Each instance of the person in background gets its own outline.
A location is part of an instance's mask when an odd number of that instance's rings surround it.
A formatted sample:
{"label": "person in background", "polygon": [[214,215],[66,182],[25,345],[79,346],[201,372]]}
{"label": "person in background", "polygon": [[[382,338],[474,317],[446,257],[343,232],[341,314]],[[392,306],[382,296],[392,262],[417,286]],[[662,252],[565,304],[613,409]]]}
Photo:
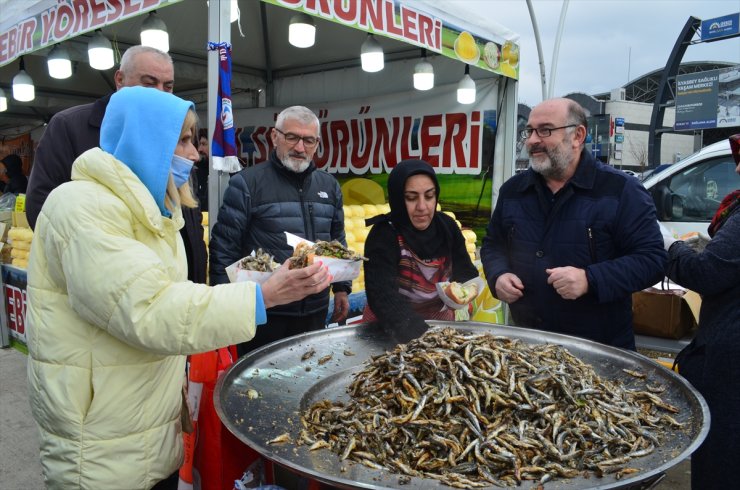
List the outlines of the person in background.
{"label": "person in background", "polygon": [[[76,158],[89,149],[99,145],[100,129],[110,95],[89,104],[73,107],[55,114],[50,121],[38,145],[30,175],[26,200],[26,213],[30,226],[34,228],[37,217],[49,193],[59,185],[70,180],[72,165]],[[114,76],[116,89],[133,86],[145,86],[172,93],[174,86],[174,67],[169,55],[157,49],[145,46],[132,46],[125,51],[121,59],[120,67]],[[182,209],[185,225],[181,231],[188,252],[189,280],[205,283],[207,279],[207,253],[203,237],[202,218],[199,209],[186,207]]]}
{"label": "person in background", "polygon": [[437,294],[436,284],[442,282],[465,282],[479,275],[469,256],[462,233],[452,218],[436,210],[440,189],[433,167],[423,160],[405,160],[394,167],[388,178],[388,199],[391,212],[367,220],[372,226],[366,240],[364,254],[369,261],[364,262],[367,303],[363,316],[363,322],[378,321],[399,340],[406,341],[423,334],[427,327],[425,320],[432,319],[454,321],[454,310],[447,308]]}
{"label": "person in background", "polygon": [[9,154],[3,158],[0,164],[0,181],[3,185],[2,192],[16,194],[26,193],[28,181],[23,171],[21,158],[17,155],[13,154]]}
{"label": "person in background", "polygon": [[[740,353],[740,188],[724,198],[708,229],[711,239],[699,253],[688,242],[674,239],[666,229],[662,228],[665,245],[668,255],[667,276],[678,284],[702,295],[698,332],[692,342],[679,353],[676,359],[679,371],[703,396],[709,407],[711,418],[709,433],[703,443],[691,456],[691,480],[693,489],[723,489],[736,487],[737,482],[729,469],[740,460]],[[740,133],[730,138],[732,152],[736,165],[736,173],[740,174]]]}
{"label": "person in background", "polygon": [[38,216],[28,271],[28,311],[27,316],[29,396],[32,414],[40,430],[42,470],[47,488],[125,489],[177,488],[176,472],[183,460],[182,418],[187,411],[182,393],[186,355],[249,340],[266,317],[265,308],[298,300],[327,288],[331,279],[327,269],[319,264],[291,271],[286,263],[262,285],[246,282],[212,287],[187,281],[183,244],[177,229],[183,226],[181,206],[197,206],[187,181],[197,155],[192,139],[196,117],[193,104],[161,91],[140,87],[122,88],[110,97],[101,127],[100,147],[87,151],[74,162],[71,181],[52,190]]}
{"label": "person in background", "polygon": [[[210,240],[210,284],[228,283],[226,267],[260,248],[281,263],[293,254],[293,250],[286,241],[286,231],[314,242],[318,240],[330,241],[337,240],[346,246],[342,193],[338,183],[334,177],[323,171],[318,170],[312,160],[319,143],[319,120],[312,111],[302,106],[293,106],[281,111],[270,136],[274,147],[267,162],[242,169],[231,178]],[[237,345],[237,349],[240,356],[253,349],[280,339],[325,327],[329,303],[329,289],[302,301],[270,309],[267,314],[267,323],[248,344]],[[342,321],[347,317],[349,306],[348,295],[351,290],[351,282],[333,283],[334,301],[333,321]]]}
{"label": "person in background", "polygon": [[584,147],[587,130],[586,112],[573,100],[561,98],[544,101],[532,110],[526,127],[522,132],[530,159],[530,168],[503,183],[481,250],[481,256],[486,278],[494,295],[508,304],[516,325],[577,336],[618,347],[634,350],[636,346],[632,326],[631,294],[650,286],[662,278],[666,259],[651,197],[635,178],[596,161]]}
{"label": "person in background", "polygon": [[209,151],[207,130],[204,128],[200,128],[198,132],[198,151],[200,158],[198,162],[196,162],[197,196],[202,211],[208,211],[208,189],[209,167]]}

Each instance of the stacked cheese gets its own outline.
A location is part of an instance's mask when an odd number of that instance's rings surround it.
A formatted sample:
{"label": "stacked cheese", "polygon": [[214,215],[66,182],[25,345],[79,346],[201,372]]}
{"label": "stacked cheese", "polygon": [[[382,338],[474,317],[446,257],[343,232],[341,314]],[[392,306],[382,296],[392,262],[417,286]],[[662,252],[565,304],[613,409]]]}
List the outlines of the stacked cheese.
{"label": "stacked cheese", "polygon": [[[374,216],[390,212],[389,203],[374,205],[370,204],[356,205],[344,205],[345,229],[347,244],[348,248],[361,254],[364,253],[365,241],[370,230],[370,227],[365,226],[365,220]],[[475,252],[476,250],[476,235],[474,231],[466,229],[461,231],[465,239],[466,247],[472,261],[476,260]],[[361,269],[359,277],[352,282],[352,291],[360,291],[365,289],[364,268]],[[444,212],[454,219],[460,228],[461,224],[452,212]],[[442,210],[438,204],[437,210]]]}
{"label": "stacked cheese", "polygon": [[25,269],[27,267],[28,259],[30,253],[31,243],[33,236],[33,232],[30,228],[24,227],[12,227],[8,232],[8,240],[11,246],[10,257],[11,255],[11,264],[14,266]]}
{"label": "stacked cheese", "polygon": [[[363,255],[364,251],[365,241],[370,230],[370,227],[365,226],[365,219],[390,212],[390,208],[388,204],[381,204],[377,205],[368,204],[356,205],[344,205],[345,231],[348,248]],[[364,272],[364,268],[362,268],[358,277],[352,282],[352,291],[360,291],[365,289]]]}

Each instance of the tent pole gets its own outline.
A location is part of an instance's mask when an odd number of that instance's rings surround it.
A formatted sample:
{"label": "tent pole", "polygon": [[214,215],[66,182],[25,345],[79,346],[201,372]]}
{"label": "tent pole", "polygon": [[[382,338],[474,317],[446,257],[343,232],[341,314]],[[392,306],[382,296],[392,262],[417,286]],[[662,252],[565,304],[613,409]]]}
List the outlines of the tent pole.
{"label": "tent pole", "polygon": [[[213,159],[211,150],[213,131],[215,127],[219,77],[219,51],[208,51],[207,79],[208,83],[208,117],[209,155],[208,207],[209,211],[209,237],[218,217],[218,211],[221,205],[224,192],[228,184],[229,173],[214,170],[212,164]],[[230,0],[210,0],[208,10],[208,41],[220,43],[224,42],[231,43],[230,6]]]}

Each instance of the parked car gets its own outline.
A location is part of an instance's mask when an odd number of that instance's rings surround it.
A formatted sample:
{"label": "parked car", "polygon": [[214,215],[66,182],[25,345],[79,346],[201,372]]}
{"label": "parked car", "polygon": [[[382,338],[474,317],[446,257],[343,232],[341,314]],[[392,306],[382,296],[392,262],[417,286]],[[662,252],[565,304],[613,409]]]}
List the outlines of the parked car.
{"label": "parked car", "polygon": [[640,174],[640,180],[644,181],[649,177],[662,171],[667,168],[673,164],[667,163],[662,163],[664,164],[660,164],[654,168],[646,170]]}
{"label": "parked car", "polygon": [[636,172],[635,171],[622,169],[623,172],[634,177],[639,178],[639,174]]}
{"label": "parked car", "polygon": [[644,180],[643,184],[651,194],[655,203],[658,219],[670,230],[678,235],[694,231],[705,233],[723,198],[732,191],[740,187],[740,180],[735,172],[735,163],[731,154],[729,141],[725,140],[712,144],[668,167],[658,173],[654,173]]}

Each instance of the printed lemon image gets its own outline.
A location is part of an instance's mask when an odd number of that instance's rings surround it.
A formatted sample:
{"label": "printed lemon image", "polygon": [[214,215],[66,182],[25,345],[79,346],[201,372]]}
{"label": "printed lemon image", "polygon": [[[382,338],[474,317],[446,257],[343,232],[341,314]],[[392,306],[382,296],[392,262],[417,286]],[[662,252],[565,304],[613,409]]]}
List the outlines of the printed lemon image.
{"label": "printed lemon image", "polygon": [[483,55],[485,63],[492,69],[496,69],[499,67],[500,57],[500,51],[498,45],[492,42],[488,42],[484,47],[484,51]]}
{"label": "printed lemon image", "polygon": [[519,46],[511,41],[506,41],[503,46],[501,55],[501,59],[509,64],[513,68],[517,68],[519,61]]}
{"label": "printed lemon image", "polygon": [[[492,294],[487,283],[483,289],[473,302],[473,311],[470,319],[474,321],[500,324],[504,324],[504,317],[503,304],[496,298]],[[481,262],[476,260],[475,264],[480,274],[480,277],[486,279]]]}
{"label": "printed lemon image", "polygon": [[477,63],[480,57],[480,51],[472,35],[466,31],[462,31],[454,43],[454,50],[459,59],[468,63],[473,64]]}

